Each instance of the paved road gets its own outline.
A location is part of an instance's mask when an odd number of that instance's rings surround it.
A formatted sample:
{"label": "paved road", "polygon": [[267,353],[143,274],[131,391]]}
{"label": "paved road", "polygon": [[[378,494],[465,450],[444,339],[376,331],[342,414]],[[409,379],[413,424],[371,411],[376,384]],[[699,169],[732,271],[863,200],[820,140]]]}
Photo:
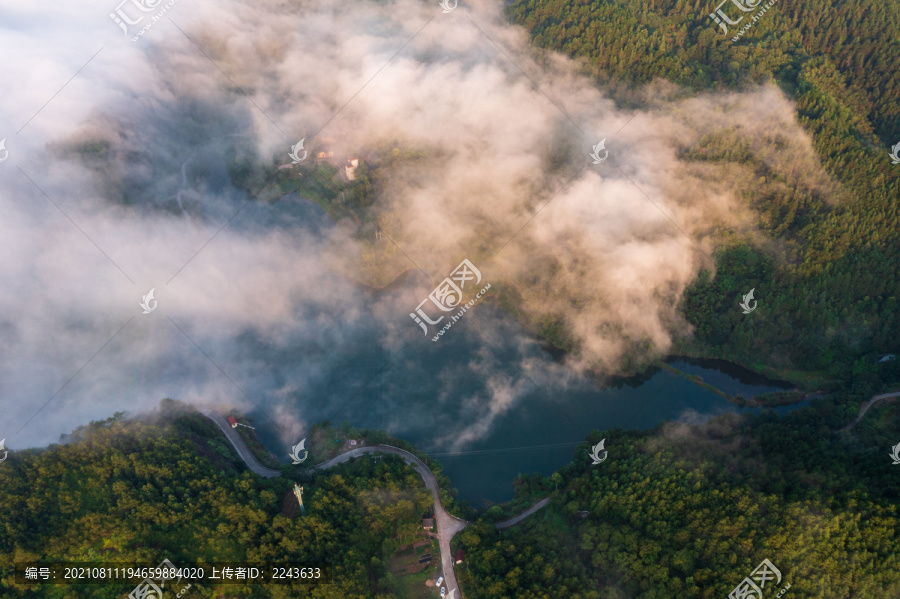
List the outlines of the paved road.
{"label": "paved road", "polygon": [[[419,472],[432,495],[442,563],[442,570],[448,599],[454,599],[462,596],[455,573],[450,543],[453,537],[470,523],[452,516],[444,509],[440,500],[439,487],[434,475],[424,462],[408,451],[388,445],[373,445],[353,449],[310,468],[324,470],[346,462],[355,457],[375,453],[387,453],[397,455]],[[238,454],[252,471],[261,476],[269,478],[281,476],[281,472],[269,469],[259,463],[235,429],[230,426],[224,416],[214,408],[196,407],[200,412],[216,423],[234,447]],[[547,505],[551,501],[549,497],[542,500],[521,514],[509,520],[495,524],[498,529],[504,529],[515,525]]]}
{"label": "paved road", "polygon": [[855,421],[840,430],[848,430],[854,427],[863,417],[870,407],[879,401],[900,396],[900,392],[893,392],[874,396],[862,405],[859,413]]}
{"label": "paved road", "polygon": [[236,430],[231,427],[223,415],[215,409],[200,407],[196,407],[200,412],[216,423],[231,443],[239,455],[250,469],[255,473],[266,478],[272,478],[281,476],[281,472],[267,468],[260,463],[254,456]]}
{"label": "paved road", "polygon": [[354,449],[313,467],[317,469],[325,469],[348,461],[352,458],[367,454],[378,453],[388,453],[400,456],[406,462],[414,467],[422,477],[434,500],[434,510],[441,556],[444,581],[448,596],[460,597],[461,593],[455,574],[453,558],[450,547],[450,540],[469,523],[448,514],[441,504],[438,485],[435,477],[426,464],[417,457],[409,452],[402,449],[386,445],[374,445]]}
{"label": "paved road", "polygon": [[533,506],[516,516],[508,520],[501,522],[495,524],[496,528],[501,530],[508,528],[517,524],[539,510],[546,506],[550,501],[552,497],[548,497],[541,500]]}

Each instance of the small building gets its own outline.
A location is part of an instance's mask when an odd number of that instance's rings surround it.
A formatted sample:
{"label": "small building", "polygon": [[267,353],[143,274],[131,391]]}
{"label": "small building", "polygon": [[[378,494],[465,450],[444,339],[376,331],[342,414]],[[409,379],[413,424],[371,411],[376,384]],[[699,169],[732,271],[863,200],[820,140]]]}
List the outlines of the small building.
{"label": "small building", "polygon": [[465,553],[463,549],[459,548],[455,553],[454,559],[456,564],[461,564],[464,560]]}
{"label": "small building", "polygon": [[232,428],[237,428],[238,424],[237,420],[232,416],[228,416],[227,420],[229,424]]}
{"label": "small building", "polygon": [[424,518],[423,521],[423,529],[428,530],[432,530],[434,527],[434,519],[432,518]]}
{"label": "small building", "polygon": [[328,152],[322,151],[317,154],[317,158],[321,159],[328,158],[333,158],[334,154],[333,152]]}
{"label": "small building", "polygon": [[348,180],[351,181],[355,180],[355,172],[359,164],[359,159],[354,158],[348,160],[345,166],[345,173]]}
{"label": "small building", "polygon": [[357,440],[355,440],[351,439],[350,441],[349,439],[349,444],[351,447],[355,447],[357,444],[358,443]]}
{"label": "small building", "polygon": [[895,354],[886,354],[886,355],[882,357],[879,361],[879,363],[883,363],[891,360],[895,358]]}

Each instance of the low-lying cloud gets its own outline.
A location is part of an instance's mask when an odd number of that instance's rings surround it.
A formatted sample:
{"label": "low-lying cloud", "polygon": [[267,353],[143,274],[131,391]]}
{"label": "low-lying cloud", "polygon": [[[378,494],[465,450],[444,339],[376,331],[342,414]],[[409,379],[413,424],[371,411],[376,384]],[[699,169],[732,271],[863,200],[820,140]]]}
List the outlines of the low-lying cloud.
{"label": "low-lying cloud", "polygon": [[[674,333],[690,330],[675,310],[680,296],[714,248],[718,228],[752,232],[756,220],[739,193],[755,173],[734,163],[689,162],[679,153],[722,131],[735,130],[762,160],[788,168],[809,187],[827,187],[788,101],[773,87],[735,94],[642,102],[641,108],[619,108],[565,57],[532,51],[526,31],[506,23],[498,2],[468,3],[445,15],[433,2],[217,2],[182,0],[135,44],[101,10],[79,3],[49,17],[50,46],[33,24],[44,17],[25,7],[6,8],[14,25],[0,48],[18,59],[4,67],[19,91],[0,101],[10,160],[0,166],[3,208],[0,307],[0,388],[10,445],[46,444],[81,420],[101,418],[122,407],[146,409],[165,396],[203,403],[229,403],[247,408],[264,398],[287,435],[297,435],[338,399],[351,395],[420,331],[407,317],[431,286],[467,257],[492,281],[516,293],[529,322],[558,319],[580,352],[569,365],[615,373],[625,352],[639,346],[664,354]],[[366,279],[358,258],[367,247],[349,221],[334,225],[319,211],[299,200],[261,204],[233,185],[228,169],[237,154],[267,165],[285,164],[289,147],[304,137],[308,147],[372,160],[380,223],[408,258],[413,279],[377,294],[334,272],[339,262]],[[453,448],[490,434],[491,423],[516,405],[524,385],[482,369],[483,390],[462,396],[480,420],[447,432]],[[69,85],[64,84],[92,55],[68,49],[93,40],[102,50]],[[142,315],[136,303],[153,286],[160,304],[152,315]],[[378,165],[395,148],[419,156],[390,169]],[[610,158],[597,166],[587,157],[591,147],[605,137]],[[20,435],[14,432],[62,387],[62,391]],[[17,135],[12,134],[50,97],[52,101]],[[368,351],[373,357],[359,372],[349,372]],[[327,388],[332,397],[309,397]]]}

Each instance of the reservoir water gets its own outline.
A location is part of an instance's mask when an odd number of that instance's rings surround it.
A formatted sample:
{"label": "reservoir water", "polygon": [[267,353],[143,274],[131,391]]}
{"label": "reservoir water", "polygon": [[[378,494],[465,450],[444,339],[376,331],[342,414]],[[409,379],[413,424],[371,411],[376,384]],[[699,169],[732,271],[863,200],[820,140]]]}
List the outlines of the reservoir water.
{"label": "reservoir water", "polygon": [[[682,377],[660,369],[646,374],[642,380],[620,381],[603,389],[594,379],[573,371],[549,354],[502,309],[485,302],[465,314],[437,343],[425,336],[408,315],[433,287],[427,278],[413,274],[382,291],[345,291],[358,296],[354,313],[339,307],[326,321],[315,315],[329,332],[311,344],[298,339],[277,350],[246,337],[242,342],[248,355],[266,365],[273,380],[270,387],[295,390],[278,398],[278,414],[286,410],[299,415],[309,425],[326,419],[335,424],[345,421],[358,428],[378,428],[411,442],[439,460],[462,497],[478,507],[511,499],[516,474],[550,473],[572,460],[574,448],[592,429],[647,429],[670,420],[697,422],[725,412],[752,412]],[[674,358],[672,366],[700,377],[729,394],[753,395],[787,388],[727,363]],[[331,222],[310,202],[286,199],[278,203],[314,232],[329,231]],[[286,454],[271,421],[257,416],[258,434],[276,455]],[[605,446],[615,456],[616,437],[610,432]],[[333,288],[342,285],[336,280],[318,282]],[[260,226],[280,226],[271,222]]]}
{"label": "reservoir water", "polygon": [[[590,378],[567,372],[533,341],[516,329],[508,315],[489,305],[472,314],[467,323],[445,339],[443,349],[417,346],[398,355],[384,371],[378,373],[380,364],[359,354],[354,361],[375,378],[338,414],[309,408],[312,423],[328,417],[335,423],[346,421],[359,428],[381,428],[416,445],[439,460],[462,498],[479,507],[512,499],[514,477],[538,472],[546,475],[571,461],[575,447],[593,429],[650,429],[665,421],[678,420],[695,423],[726,412],[760,412],[753,408],[744,408],[678,375],[657,369],[642,382],[623,382],[603,389]],[[678,360],[671,363],[729,391],[747,396],[786,388],[775,384],[745,383],[719,370]],[[501,320],[510,337],[495,346],[485,342],[477,330],[496,327]],[[275,434],[262,420],[259,431],[264,438],[274,439]],[[614,455],[617,441],[613,433],[607,436],[606,448]],[[479,370],[479,365],[490,364],[490,373]],[[330,395],[324,387],[319,392],[324,396]],[[782,413],[793,407],[779,408]]]}
{"label": "reservoir water", "polygon": [[[447,255],[455,250],[436,248],[437,261],[430,266],[422,256],[410,256],[410,269],[385,289],[375,290],[352,281],[338,263],[344,249],[357,250],[356,224],[336,223],[315,203],[290,196],[273,203],[247,202],[239,194],[222,194],[231,202],[194,215],[174,239],[186,237],[177,261],[128,290],[121,307],[78,302],[78,335],[59,345],[70,354],[44,355],[2,383],[8,393],[7,409],[18,410],[16,422],[33,421],[10,446],[15,450],[51,443],[77,426],[126,410],[139,416],[167,397],[248,414],[265,446],[286,462],[290,446],[308,436],[311,426],[324,420],[389,431],[439,459],[460,495],[477,507],[510,499],[516,474],[549,473],[570,461],[575,447],[593,430],[608,430],[607,449],[615,457],[617,428],[645,429],[670,420],[694,422],[725,412],[747,411],[685,378],[665,371],[649,372],[642,378],[603,386],[554,357],[489,298],[472,307],[435,343],[409,316],[448,273],[438,261],[454,266],[467,257],[484,270],[484,285],[492,280],[490,256]],[[715,363],[676,360],[672,363],[728,392],[747,396],[775,389],[776,385]],[[138,301],[153,286],[159,306],[152,313],[140,314]],[[35,417],[35,397],[50,406]],[[434,269],[426,276],[417,266]],[[176,278],[171,274],[188,261]]]}

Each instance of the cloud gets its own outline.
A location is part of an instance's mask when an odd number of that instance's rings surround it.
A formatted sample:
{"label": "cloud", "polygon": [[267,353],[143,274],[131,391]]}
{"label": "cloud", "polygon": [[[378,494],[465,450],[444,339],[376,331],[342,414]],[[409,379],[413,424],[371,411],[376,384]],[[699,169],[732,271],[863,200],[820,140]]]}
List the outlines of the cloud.
{"label": "cloud", "polygon": [[[552,53],[533,53],[526,31],[506,23],[499,2],[474,2],[445,15],[436,4],[397,0],[383,3],[190,1],[178,2],[134,44],[94,5],[78,1],[47,14],[22,6],[4,8],[10,33],[0,44],[16,91],[0,100],[0,117],[10,138],[10,160],[0,166],[3,212],[0,275],[0,322],[5,342],[0,354],[0,389],[9,428],[18,429],[51,396],[49,407],[10,444],[46,443],[71,428],[74,419],[102,418],[123,406],[146,410],[163,397],[268,409],[291,437],[357,390],[419,331],[407,314],[462,258],[472,259],[495,286],[517,293],[529,323],[557,320],[580,351],[570,365],[615,373],[624,353],[651,341],[654,353],[666,352],[673,332],[689,330],[674,308],[705,259],[694,244],[711,253],[719,226],[752,232],[755,220],[738,192],[754,175],[747,166],[686,161],[680,152],[719,132],[736,130],[766,163],[794,164],[808,187],[827,187],[788,101],[773,87],[745,93],[643,102],[640,109],[621,109],[568,60]],[[236,155],[269,167],[286,162],[289,147],[305,136],[309,150],[328,147],[338,156],[362,156],[375,168],[378,219],[408,259],[393,275],[410,268],[408,280],[377,294],[336,273],[337,269],[365,279],[361,256],[371,249],[349,222],[335,224],[304,200],[257,203],[231,183]],[[471,363],[484,387],[460,396],[479,421],[448,434],[457,445],[486,436],[522,395],[522,381]],[[586,153],[603,137],[611,157],[601,165],[591,165]],[[151,316],[140,315],[137,302],[152,287],[160,306]],[[397,149],[410,159],[378,170]],[[94,57],[82,49],[87,38],[103,49]],[[561,385],[570,373],[552,370]]]}

